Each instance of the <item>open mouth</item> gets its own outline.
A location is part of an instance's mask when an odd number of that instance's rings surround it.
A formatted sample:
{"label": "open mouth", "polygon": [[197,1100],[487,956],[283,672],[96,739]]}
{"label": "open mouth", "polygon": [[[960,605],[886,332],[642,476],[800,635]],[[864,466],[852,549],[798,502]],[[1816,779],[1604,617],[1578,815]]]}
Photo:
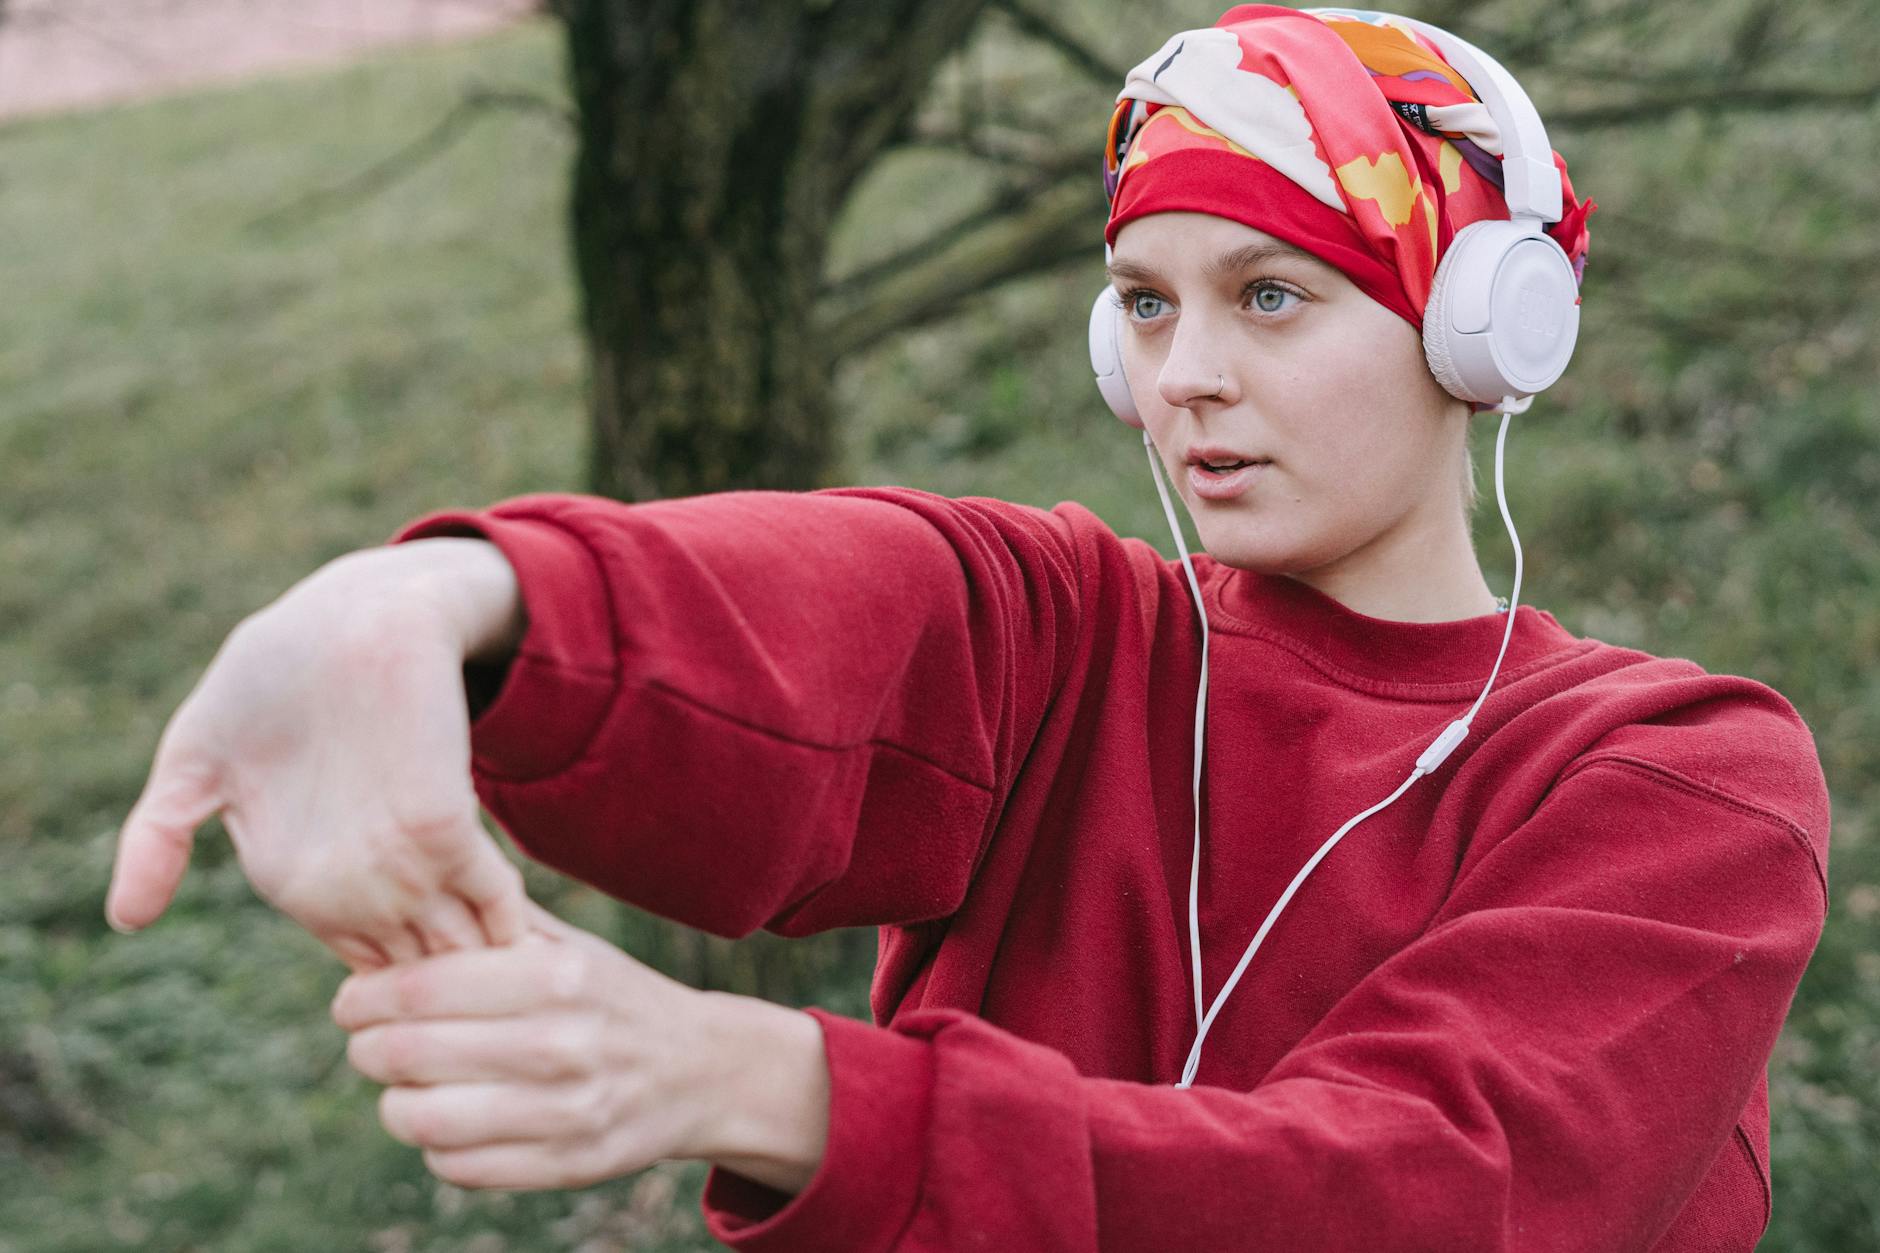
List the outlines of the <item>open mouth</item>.
{"label": "open mouth", "polygon": [[1225,462],[1204,461],[1197,463],[1197,468],[1205,472],[1220,475],[1228,474],[1251,465],[1265,464],[1261,462],[1243,460]]}
{"label": "open mouth", "polygon": [[1188,483],[1195,496],[1203,500],[1221,502],[1237,499],[1247,493],[1271,462],[1266,460],[1227,459],[1199,459],[1189,464]]}

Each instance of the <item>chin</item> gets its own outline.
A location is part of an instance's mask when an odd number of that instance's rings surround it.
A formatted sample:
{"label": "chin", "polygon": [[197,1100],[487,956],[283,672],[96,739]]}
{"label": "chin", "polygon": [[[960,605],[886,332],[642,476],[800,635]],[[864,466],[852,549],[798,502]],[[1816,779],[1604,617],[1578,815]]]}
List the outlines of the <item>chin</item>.
{"label": "chin", "polygon": [[1272,537],[1222,527],[1220,533],[1203,532],[1200,537],[1205,551],[1218,562],[1234,568],[1263,574],[1276,575],[1290,574],[1317,564],[1295,545],[1275,542]]}
{"label": "chin", "polygon": [[1196,528],[1205,552],[1223,565],[1266,575],[1296,575],[1317,569],[1335,561],[1349,551],[1349,547],[1339,544],[1337,536],[1325,533],[1302,533],[1292,529],[1284,529],[1246,517],[1227,517],[1216,515]]}

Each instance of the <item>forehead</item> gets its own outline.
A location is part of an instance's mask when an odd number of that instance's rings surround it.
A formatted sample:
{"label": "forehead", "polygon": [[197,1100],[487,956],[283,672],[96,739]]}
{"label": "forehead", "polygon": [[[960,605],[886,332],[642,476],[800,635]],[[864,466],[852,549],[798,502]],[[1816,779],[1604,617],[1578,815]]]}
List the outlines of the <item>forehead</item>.
{"label": "forehead", "polygon": [[1130,221],[1119,231],[1108,270],[1113,277],[1147,273],[1198,271],[1211,278],[1259,264],[1290,263],[1326,270],[1333,269],[1318,257],[1278,237],[1228,218],[1196,212],[1155,213]]}

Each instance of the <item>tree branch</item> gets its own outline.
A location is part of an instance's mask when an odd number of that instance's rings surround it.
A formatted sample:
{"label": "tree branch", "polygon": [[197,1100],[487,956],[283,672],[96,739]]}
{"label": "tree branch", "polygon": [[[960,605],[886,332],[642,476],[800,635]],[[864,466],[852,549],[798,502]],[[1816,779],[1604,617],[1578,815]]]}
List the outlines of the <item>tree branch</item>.
{"label": "tree branch", "polygon": [[1682,252],[1688,255],[1726,255],[1734,260],[1747,261],[1789,272],[1804,268],[1823,269],[1842,273],[1859,274],[1880,271],[1880,250],[1839,250],[1810,253],[1806,250],[1784,252],[1698,234],[1667,226],[1659,219],[1619,213],[1602,208],[1593,219],[1595,227],[1603,226],[1650,241],[1652,259],[1659,259],[1671,253]]}
{"label": "tree branch", "polygon": [[1784,14],[1781,6],[1762,4],[1748,5],[1730,39],[1730,64],[1740,74],[1750,72],[1765,59],[1777,42],[1771,37]]}
{"label": "tree branch", "polygon": [[1026,209],[1018,213],[986,211],[972,216],[978,223],[974,229],[949,228],[944,239],[906,250],[907,263],[892,269],[885,265],[869,266],[870,282],[845,282],[832,289],[824,310],[827,342],[835,359],[872,346],[886,338],[944,316],[968,298],[1002,282],[1055,268],[1073,260],[1095,258],[1092,242],[1101,235],[1108,207],[1087,180],[1065,177],[1035,195]]}
{"label": "tree branch", "polygon": [[[1034,172],[1056,160],[1046,149],[1043,137],[1022,131],[999,129],[945,129],[916,127],[893,141],[892,147],[901,150],[928,149],[966,156],[1018,173]],[[1087,153],[1084,160],[1089,164]]]}
{"label": "tree branch", "polygon": [[881,259],[867,264],[825,284],[820,294],[823,299],[838,301],[849,299],[867,303],[871,298],[870,289],[892,281],[893,276],[937,258],[975,233],[989,228],[1019,211],[1027,203],[1070,179],[1070,171],[1061,163],[1053,175],[1026,187],[1008,187],[997,190],[985,204],[919,241]]}
{"label": "tree branch", "polygon": [[472,87],[425,133],[338,184],[316,190],[266,212],[245,224],[246,231],[303,223],[375,195],[411,175],[447,151],[480,118],[492,112],[524,112],[556,118],[572,131],[578,122],[571,108],[565,103],[530,92],[505,88]]}
{"label": "tree branch", "polygon": [[814,135],[803,147],[803,157],[817,168],[833,204],[837,204],[896,133],[900,132],[926,93],[938,62],[962,45],[983,12],[987,0],[829,0],[826,8],[807,13],[803,19],[810,91],[804,114],[819,121]]}
{"label": "tree branch", "polygon": [[1112,90],[1120,89],[1128,73],[1128,67],[1116,65],[1048,17],[1027,7],[1022,0],[991,0],[991,7],[1002,13],[1025,35],[1053,48],[1082,73]]}
{"label": "tree branch", "polygon": [[1549,110],[1545,121],[1550,128],[1592,128],[1625,126],[1658,121],[1685,109],[1700,108],[1716,112],[1766,111],[1805,108],[1867,107],[1880,100],[1880,83],[1848,87],[1790,86],[1761,86],[1720,83],[1693,90],[1687,85],[1683,90],[1670,83],[1657,83],[1658,90],[1615,104]]}

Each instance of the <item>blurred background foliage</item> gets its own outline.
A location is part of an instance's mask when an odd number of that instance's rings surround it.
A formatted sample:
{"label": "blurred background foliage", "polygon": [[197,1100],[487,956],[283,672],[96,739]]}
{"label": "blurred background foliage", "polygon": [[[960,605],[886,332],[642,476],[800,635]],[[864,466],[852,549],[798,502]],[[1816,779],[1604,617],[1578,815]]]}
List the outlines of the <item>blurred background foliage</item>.
{"label": "blurred background foliage", "polygon": [[[325,1008],[342,968],[249,892],[219,833],[204,838],[176,909],[144,936],[120,938],[101,922],[115,827],[137,792],[160,729],[231,626],[323,560],[384,538],[417,513],[589,483],[585,346],[567,240],[569,128],[560,30],[547,19],[466,44],[377,55],[345,68],[0,128],[0,1251],[701,1249],[695,1166],[665,1166],[582,1193],[474,1194],[440,1184],[377,1127],[373,1088],[352,1074]],[[1775,1219],[1765,1247],[1822,1252],[1880,1246],[1880,629],[1880,362],[1876,358],[1880,17],[1870,4],[1449,0],[1415,8],[1502,56],[1529,86],[1595,215],[1579,358],[1511,437],[1506,481],[1528,552],[1526,595],[1576,632],[1758,678],[1789,696],[1815,731],[1835,802],[1831,919],[1772,1065]],[[1085,242],[1018,278],[961,291],[831,366],[837,444],[820,481],[894,483],[1036,503],[1083,500],[1119,531],[1167,544],[1135,435],[1109,419],[1087,377],[1083,321],[1102,264],[1094,226]],[[932,81],[912,122],[859,183],[834,226],[825,303],[796,312],[809,326],[846,317],[844,275],[915,272],[937,231],[1060,213],[1072,177],[1102,220],[1096,151],[1120,70],[1218,8],[1080,0],[1050,13],[996,3]],[[802,944],[780,973],[772,949],[676,935],[583,888],[531,868],[530,889],[563,915],[668,966],[865,1016],[866,945]],[[1505,587],[1512,567],[1493,505],[1483,506],[1477,539],[1492,583]],[[468,99],[500,98],[437,142],[423,142]],[[1492,465],[1492,427],[1476,430],[1478,463]]]}

